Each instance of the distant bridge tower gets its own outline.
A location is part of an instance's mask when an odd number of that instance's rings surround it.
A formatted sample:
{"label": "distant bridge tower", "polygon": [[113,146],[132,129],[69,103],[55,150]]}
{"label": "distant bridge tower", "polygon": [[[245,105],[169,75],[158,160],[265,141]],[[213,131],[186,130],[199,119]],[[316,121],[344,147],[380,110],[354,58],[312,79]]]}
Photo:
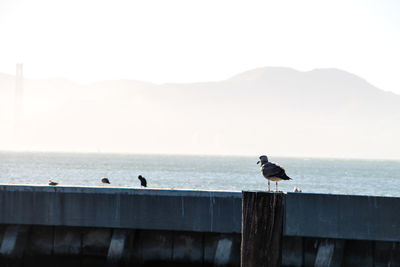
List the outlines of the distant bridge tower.
{"label": "distant bridge tower", "polygon": [[19,62],[16,66],[16,71],[15,92],[15,108],[14,115],[15,133],[18,138],[19,135],[22,121],[23,113],[23,64]]}

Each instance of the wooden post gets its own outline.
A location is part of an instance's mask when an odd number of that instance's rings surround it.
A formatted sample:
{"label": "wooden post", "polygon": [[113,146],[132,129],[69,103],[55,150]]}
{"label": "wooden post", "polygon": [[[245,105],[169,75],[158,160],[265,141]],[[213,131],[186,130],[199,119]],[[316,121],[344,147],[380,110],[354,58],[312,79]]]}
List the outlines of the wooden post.
{"label": "wooden post", "polygon": [[242,191],[242,227],[241,262],[241,267],[281,266],[283,224],[284,206],[284,193],[256,192],[246,192]]}

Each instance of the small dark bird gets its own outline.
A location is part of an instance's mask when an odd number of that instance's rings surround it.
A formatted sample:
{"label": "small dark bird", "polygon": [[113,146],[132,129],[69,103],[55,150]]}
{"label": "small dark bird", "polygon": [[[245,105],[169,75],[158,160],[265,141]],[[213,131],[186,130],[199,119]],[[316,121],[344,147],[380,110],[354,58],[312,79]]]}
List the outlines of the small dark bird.
{"label": "small dark bird", "polygon": [[147,187],[147,182],[145,178],[140,175],[138,177],[139,181],[140,180],[142,188],[143,187]]}
{"label": "small dark bird", "polygon": [[104,184],[110,184],[110,183],[109,179],[104,177],[104,178],[101,179],[101,182]]}
{"label": "small dark bird", "polygon": [[267,156],[263,155],[259,157],[260,161],[257,162],[257,164],[261,163],[261,171],[263,175],[268,181],[268,191],[272,191],[270,189],[270,181],[275,181],[276,183],[276,192],[278,192],[278,181],[285,180],[289,180],[293,179],[286,175],[285,170],[280,166],[276,164],[269,162]]}
{"label": "small dark bird", "polygon": [[58,183],[53,181],[50,179],[49,178],[48,185],[53,186],[59,185],[58,184]]}

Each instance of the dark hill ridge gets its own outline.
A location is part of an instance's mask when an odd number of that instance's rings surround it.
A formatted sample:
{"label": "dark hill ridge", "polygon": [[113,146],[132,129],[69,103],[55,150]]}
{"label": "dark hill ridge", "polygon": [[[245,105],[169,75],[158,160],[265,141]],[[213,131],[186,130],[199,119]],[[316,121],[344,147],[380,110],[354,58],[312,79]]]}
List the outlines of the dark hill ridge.
{"label": "dark hill ridge", "polygon": [[386,92],[379,89],[370,84],[365,80],[357,76],[341,70],[335,69],[320,69],[304,72],[300,72],[293,69],[285,68],[277,68],[267,67],[246,72],[238,75],[229,80],[233,85],[248,89],[250,92],[274,99],[270,102],[278,103],[285,102],[287,106],[295,107],[296,109],[335,112],[339,112],[345,109],[348,113],[352,108],[354,113],[359,113],[363,108],[363,113],[372,115],[382,113],[386,110],[390,117],[392,112],[398,112],[400,103],[400,96],[390,92]]}
{"label": "dark hill ridge", "polygon": [[280,68],[266,67],[242,73],[230,79],[231,81],[241,83],[245,82],[259,84],[257,83],[262,83],[265,88],[275,90],[274,85],[283,90],[296,91],[300,91],[304,94],[309,93],[325,93],[336,94],[344,92],[345,93],[366,93],[369,91],[382,91],[370,84],[365,80],[353,74],[337,69],[316,69],[311,71],[303,72],[288,68]]}
{"label": "dark hill ridge", "polygon": [[[377,88],[355,75],[336,69],[319,69],[303,72],[288,68],[267,67],[244,72],[224,81],[184,84],[156,84],[130,80],[104,81],[88,84],[80,84],[61,79],[43,80],[25,79],[25,127],[31,144],[39,143],[50,149],[61,149],[66,135],[71,138],[70,144],[78,150],[83,147],[87,150],[115,150],[124,152],[230,154],[257,154],[266,151],[281,155],[303,155],[351,157],[400,157],[400,142],[397,137],[400,133],[400,96]],[[4,104],[0,110],[12,109],[14,83],[11,75],[0,75],[0,104]],[[0,115],[0,123],[6,119],[3,111]]]}

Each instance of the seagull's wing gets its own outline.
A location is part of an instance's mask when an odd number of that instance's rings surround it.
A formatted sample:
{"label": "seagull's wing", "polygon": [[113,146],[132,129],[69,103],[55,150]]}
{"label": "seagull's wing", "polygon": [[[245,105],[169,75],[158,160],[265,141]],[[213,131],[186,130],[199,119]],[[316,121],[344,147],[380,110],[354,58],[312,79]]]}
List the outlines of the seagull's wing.
{"label": "seagull's wing", "polygon": [[284,169],[278,165],[275,164],[270,162],[268,162],[262,165],[262,172],[265,177],[272,177],[278,175],[283,171],[284,173]]}
{"label": "seagull's wing", "polygon": [[268,163],[263,166],[265,166],[262,171],[263,171],[264,178],[265,177],[278,177],[283,179],[284,180],[288,180],[292,179],[285,173],[285,169],[282,167],[276,164],[268,162]]}

